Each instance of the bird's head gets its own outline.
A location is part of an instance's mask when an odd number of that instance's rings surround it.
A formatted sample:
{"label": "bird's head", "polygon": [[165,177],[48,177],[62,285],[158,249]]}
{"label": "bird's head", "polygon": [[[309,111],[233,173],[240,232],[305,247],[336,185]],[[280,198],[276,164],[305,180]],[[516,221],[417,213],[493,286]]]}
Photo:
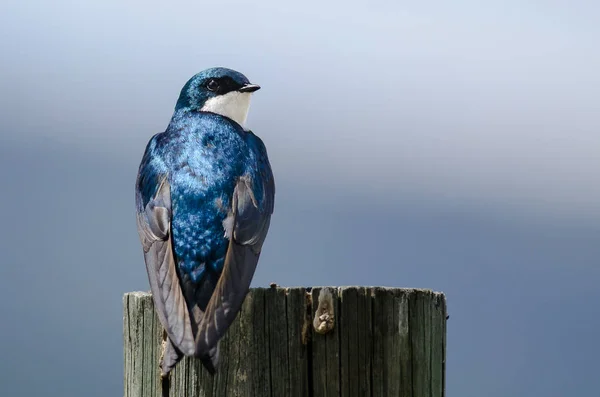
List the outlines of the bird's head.
{"label": "bird's head", "polygon": [[174,110],[210,112],[224,116],[238,123],[243,127],[245,123],[249,107],[251,94],[261,87],[251,83],[243,74],[230,69],[218,67],[204,70],[191,78],[183,87]]}

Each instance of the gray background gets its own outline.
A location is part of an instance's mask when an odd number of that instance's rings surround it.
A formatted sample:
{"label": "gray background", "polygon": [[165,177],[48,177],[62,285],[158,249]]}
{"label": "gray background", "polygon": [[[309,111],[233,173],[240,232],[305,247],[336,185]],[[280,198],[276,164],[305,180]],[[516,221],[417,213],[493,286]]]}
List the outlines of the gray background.
{"label": "gray background", "polygon": [[248,125],[265,140],[277,180],[276,212],[253,285],[377,285],[430,288],[447,292],[449,306],[447,386],[448,396],[571,396],[597,394],[600,313],[597,286],[600,276],[600,96],[599,7],[590,1],[438,1],[402,2],[305,1],[287,5],[271,0],[249,5],[239,2],[82,1],[4,1],[0,6],[0,171],[1,175],[0,380],[3,395],[109,396],[122,393],[121,298],[125,291],[149,289],[134,220],[133,185],[141,155],[150,136],[165,129],[181,86],[191,75],[209,66],[225,66],[240,70],[264,88],[254,96]]}

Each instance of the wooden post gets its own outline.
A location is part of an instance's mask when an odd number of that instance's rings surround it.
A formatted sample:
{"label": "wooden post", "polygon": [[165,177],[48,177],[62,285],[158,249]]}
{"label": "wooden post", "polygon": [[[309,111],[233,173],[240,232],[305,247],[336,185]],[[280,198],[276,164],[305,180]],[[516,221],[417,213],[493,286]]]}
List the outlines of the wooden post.
{"label": "wooden post", "polygon": [[[197,359],[185,358],[172,372],[168,382],[161,382],[158,368],[163,332],[155,312],[150,294],[139,292],[126,293],[124,297],[124,397],[223,397],[227,396],[366,397],[391,396],[414,397],[443,397],[445,392],[446,303],[444,294],[425,290],[370,287],[314,288],[309,292],[304,288],[252,288],[238,316],[221,342],[220,362],[214,377],[207,373]],[[331,293],[329,301],[325,292]]]}

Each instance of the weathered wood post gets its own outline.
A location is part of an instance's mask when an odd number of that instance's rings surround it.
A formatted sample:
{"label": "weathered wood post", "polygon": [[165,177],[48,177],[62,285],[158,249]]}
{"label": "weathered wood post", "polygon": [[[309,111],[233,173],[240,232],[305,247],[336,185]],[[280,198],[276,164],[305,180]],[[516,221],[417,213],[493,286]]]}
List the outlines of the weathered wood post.
{"label": "weathered wood post", "polygon": [[[163,333],[149,293],[133,292],[124,295],[124,325],[125,397],[183,396],[222,397],[229,396],[366,397],[391,396],[414,397],[443,397],[445,388],[446,302],[443,294],[425,290],[370,287],[330,287],[306,289],[302,288],[252,288],[237,318],[221,342],[221,360],[216,374],[212,376],[205,371],[198,360],[186,358],[172,372],[169,382],[161,382],[158,367]],[[320,293],[331,292],[331,300]]]}

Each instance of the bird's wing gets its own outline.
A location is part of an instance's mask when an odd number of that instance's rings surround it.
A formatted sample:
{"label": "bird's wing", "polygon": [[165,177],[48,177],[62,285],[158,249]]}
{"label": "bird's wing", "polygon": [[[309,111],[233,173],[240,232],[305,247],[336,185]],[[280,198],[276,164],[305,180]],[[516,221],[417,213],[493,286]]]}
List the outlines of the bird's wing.
{"label": "bird's wing", "polygon": [[[137,217],[138,233],[142,243],[147,271],[157,314],[174,346],[186,355],[192,355],[195,350],[194,338],[190,321],[190,317],[177,275],[172,245],[170,229],[171,221],[171,207],[170,186],[166,175],[158,175],[154,177],[144,177],[144,170],[142,169],[138,178],[138,185],[136,197],[138,210]],[[155,192],[144,207],[140,189],[140,183],[157,184],[151,190]]]}
{"label": "bird's wing", "polygon": [[[235,318],[247,294],[260,254],[263,243],[267,234],[274,205],[274,198],[275,190],[274,181],[264,146],[259,140],[261,153],[258,163],[260,171],[260,180],[253,180],[248,176],[241,177],[236,184],[233,194],[232,207],[229,221],[231,226],[230,230],[226,230],[229,236],[229,245],[225,259],[223,271],[212,296],[207,306],[196,336],[196,355],[200,356],[207,367],[215,367],[218,361],[218,341],[224,334]],[[261,200],[257,200],[255,192],[261,192]]]}

